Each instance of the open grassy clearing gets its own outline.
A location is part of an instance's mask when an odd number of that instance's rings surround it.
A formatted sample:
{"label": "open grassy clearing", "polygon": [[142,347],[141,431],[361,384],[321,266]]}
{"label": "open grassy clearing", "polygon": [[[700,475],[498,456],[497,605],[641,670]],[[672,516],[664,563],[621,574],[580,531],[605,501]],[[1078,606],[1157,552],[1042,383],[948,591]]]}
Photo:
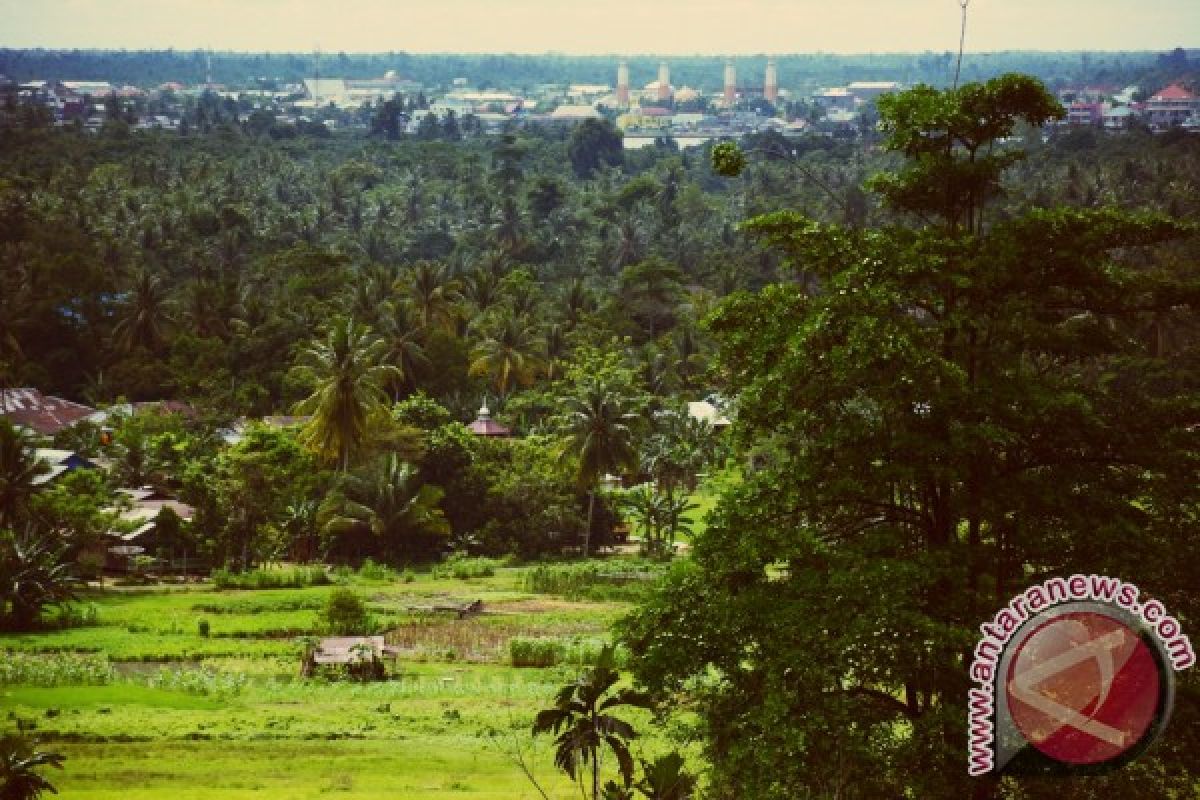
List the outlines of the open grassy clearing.
{"label": "open grassy clearing", "polygon": [[[8,651],[0,676],[0,724],[25,726],[69,759],[58,783],[65,797],[323,797],[334,791],[350,797],[536,797],[509,755],[513,733],[525,734],[534,715],[607,639],[611,624],[629,608],[627,601],[598,602],[527,590],[530,568],[501,568],[489,577],[462,579],[424,574],[387,581],[342,577],[364,599],[377,625],[403,653],[385,682],[362,684],[327,678],[300,679],[299,669],[304,637],[320,634],[320,610],[334,586],[285,589],[217,591],[208,585],[168,588],[91,590],[83,603],[93,605],[89,626],[0,638],[0,650]],[[520,642],[552,644],[551,667],[517,668],[511,662]],[[553,772],[546,739],[536,769],[554,797],[575,797],[578,791]],[[566,565],[543,568],[563,571],[573,592],[585,591],[606,566],[589,569]],[[461,619],[429,607],[483,599],[485,614]],[[639,562],[610,562],[612,571],[645,570]],[[647,714],[627,714],[638,728],[652,734]],[[638,745],[653,754],[664,745],[650,735]],[[201,620],[208,622],[209,636],[201,635]]]}

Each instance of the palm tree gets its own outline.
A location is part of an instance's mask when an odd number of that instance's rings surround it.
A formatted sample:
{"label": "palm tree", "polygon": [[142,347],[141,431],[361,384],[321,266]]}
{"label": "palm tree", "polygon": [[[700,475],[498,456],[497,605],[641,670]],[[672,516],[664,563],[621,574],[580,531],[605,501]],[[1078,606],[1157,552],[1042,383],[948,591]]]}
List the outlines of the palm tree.
{"label": "palm tree", "polygon": [[0,737],[0,800],[36,800],[45,792],[56,794],[57,790],[38,772],[47,766],[62,769],[64,757],[60,754],[37,751],[36,745],[20,735],[10,734]]}
{"label": "palm tree", "polygon": [[591,765],[591,798],[600,799],[600,757],[602,747],[607,746],[616,756],[620,773],[626,787],[632,783],[634,765],[627,743],[638,736],[631,725],[607,712],[622,706],[647,709],[651,707],[650,698],[645,694],[628,688],[612,691],[620,679],[620,674],[613,666],[613,647],[604,647],[597,665],[560,689],[555,698],[554,706],[538,713],[533,726],[533,734],[556,733],[555,764],[574,780],[582,780],[581,766]]}
{"label": "palm tree", "polygon": [[502,397],[507,395],[512,386],[526,386],[532,383],[542,363],[536,328],[529,321],[527,317],[510,313],[506,313],[493,320],[484,338],[473,348],[469,374],[475,376],[488,376]]}
{"label": "palm tree", "polygon": [[153,351],[162,345],[168,320],[166,292],[162,280],[147,269],[142,269],[136,276],[113,332],[115,344],[123,351],[128,352],[140,346]]}
{"label": "palm tree", "polygon": [[455,305],[460,298],[458,282],[450,277],[447,268],[443,265],[427,261],[422,261],[407,270],[396,282],[395,288],[406,295],[421,318],[422,325],[429,331],[436,328],[449,329],[453,321]]}
{"label": "palm tree", "polygon": [[336,463],[344,474],[348,470],[351,458],[362,449],[372,417],[386,414],[387,395],[384,387],[399,377],[397,368],[385,362],[387,344],[348,318],[334,321],[324,341],[312,342],[299,353],[297,370],[315,384],[313,393],[295,406],[297,413],[313,415],[301,434],[302,440],[327,463]]}
{"label": "palm tree", "polygon": [[579,396],[566,398],[567,410],[564,417],[563,431],[567,437],[563,454],[578,457],[577,483],[589,490],[588,519],[584,545],[584,555],[588,556],[593,519],[596,488],[599,481],[605,474],[615,473],[636,463],[632,427],[638,416],[628,411],[622,398],[599,384],[587,385]]}
{"label": "palm tree", "polygon": [[0,418],[0,530],[15,528],[18,523],[26,519],[29,500],[36,489],[36,479],[50,470],[48,465],[37,458],[34,438],[22,429],[18,429],[9,420]]}
{"label": "palm tree", "polygon": [[364,473],[347,476],[340,491],[331,496],[320,514],[321,529],[326,535],[335,536],[357,530],[369,531],[383,546],[385,554],[397,554],[405,561],[435,555],[438,544],[450,535],[450,527],[438,505],[444,493],[438,486],[420,483],[414,467],[404,462],[393,452]]}
{"label": "palm tree", "polygon": [[379,312],[379,330],[386,347],[385,356],[386,362],[394,367],[398,374],[392,382],[393,399],[399,399],[403,386],[414,387],[419,373],[430,365],[429,359],[420,342],[425,331],[412,316],[409,306],[401,300],[394,299],[386,302]]}
{"label": "palm tree", "polygon": [[18,536],[9,533],[0,535],[0,608],[8,608],[7,614],[0,615],[0,628],[12,630],[29,630],[35,627],[45,606],[69,602],[75,599],[74,591],[76,583],[71,564],[63,560],[63,546],[46,536],[28,533]]}

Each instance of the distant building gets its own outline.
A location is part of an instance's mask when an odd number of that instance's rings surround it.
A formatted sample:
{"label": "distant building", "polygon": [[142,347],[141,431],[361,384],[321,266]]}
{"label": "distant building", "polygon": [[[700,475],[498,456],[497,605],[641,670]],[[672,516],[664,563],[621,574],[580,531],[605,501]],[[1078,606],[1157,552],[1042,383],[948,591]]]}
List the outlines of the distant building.
{"label": "distant building", "polygon": [[854,110],[856,103],[856,97],[846,88],[828,88],[819,90],[813,93],[812,100],[818,106],[827,110],[838,109],[849,111]]}
{"label": "distant building", "polygon": [[845,89],[861,103],[872,103],[884,94],[900,91],[900,84],[893,81],[858,81],[848,85]]}
{"label": "distant building", "polygon": [[485,401],[478,412],[477,418],[468,427],[471,433],[480,436],[494,438],[503,438],[511,436],[511,430],[491,419],[490,411]]}
{"label": "distant building", "polygon": [[86,419],[98,422],[103,420],[104,414],[93,408],[57,397],[45,395],[35,388],[16,388],[12,389],[0,389],[0,416],[7,418],[16,426],[26,428],[42,436],[52,436]]}
{"label": "distant building", "polygon": [[1128,106],[1116,106],[1105,111],[1103,115],[1103,126],[1106,130],[1113,131],[1117,131],[1126,130],[1131,127],[1134,120],[1138,118],[1137,112],[1132,108]]}
{"label": "distant building", "polygon": [[1102,123],[1106,109],[1106,104],[1092,102],[1074,102],[1067,109],[1067,124],[1074,126],[1096,126]]}
{"label": "distant building", "polygon": [[1194,114],[1200,115],[1200,99],[1194,94],[1176,83],[1163,89],[1149,99],[1146,105],[1146,120],[1154,127],[1162,129],[1184,124]]}

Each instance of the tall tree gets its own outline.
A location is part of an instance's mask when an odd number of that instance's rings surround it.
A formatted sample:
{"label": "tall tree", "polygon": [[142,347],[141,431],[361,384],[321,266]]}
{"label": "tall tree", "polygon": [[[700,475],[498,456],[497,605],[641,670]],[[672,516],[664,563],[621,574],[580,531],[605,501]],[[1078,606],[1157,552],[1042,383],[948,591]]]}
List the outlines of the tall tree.
{"label": "tall tree", "polygon": [[479,376],[486,376],[503,398],[515,387],[529,385],[543,365],[536,328],[527,316],[515,314],[508,310],[494,318],[485,326],[483,339],[473,348],[469,374]]}
{"label": "tall tree", "polygon": [[624,469],[634,466],[637,459],[633,430],[638,416],[627,410],[624,398],[600,383],[592,383],[584,386],[579,395],[562,399],[566,407],[563,417],[562,433],[566,436],[563,454],[578,459],[577,482],[589,492],[588,515],[584,543],[584,556],[590,553],[590,541],[594,518],[595,497],[599,481],[607,474],[618,474]]}
{"label": "tall tree", "polygon": [[[1111,775],[1042,783],[1020,779],[969,782],[964,767],[968,659],[977,625],[1037,576],[1081,572],[1124,576],[1190,617],[1200,606],[1176,565],[1200,552],[1200,538],[1176,511],[1198,508],[1196,422],[1200,417],[1195,351],[1175,360],[1159,358],[1121,328],[1151,308],[1197,305],[1196,287],[1154,267],[1154,247],[1187,231],[1165,216],[1112,209],[1038,209],[993,219],[987,214],[1004,172],[1022,153],[1002,143],[1021,121],[1038,127],[1064,113],[1036,80],[1009,75],[947,91],[920,87],[878,101],[887,147],[907,158],[900,173],[873,181],[889,206],[914,224],[865,230],[825,224],[791,211],[758,218],[749,224],[805,280],[732,297],[710,323],[720,345],[718,368],[737,392],[739,440],[756,451],[758,468],[726,493],[693,548],[695,558],[631,623],[629,636],[642,680],[665,691],[698,686],[716,795],[773,798],[808,796],[1102,797],[1126,787],[1152,786],[1156,798],[1189,791],[1197,779],[1184,736]],[[1176,711],[1194,725],[1196,710]]]}
{"label": "tall tree", "polygon": [[298,372],[314,384],[313,392],[296,406],[297,413],[312,415],[301,434],[302,440],[324,461],[337,465],[343,473],[347,471],[354,456],[362,450],[368,437],[371,419],[386,416],[387,386],[399,377],[398,368],[385,362],[387,347],[385,342],[347,317],[333,322],[324,340],[315,341],[303,349],[298,356]]}

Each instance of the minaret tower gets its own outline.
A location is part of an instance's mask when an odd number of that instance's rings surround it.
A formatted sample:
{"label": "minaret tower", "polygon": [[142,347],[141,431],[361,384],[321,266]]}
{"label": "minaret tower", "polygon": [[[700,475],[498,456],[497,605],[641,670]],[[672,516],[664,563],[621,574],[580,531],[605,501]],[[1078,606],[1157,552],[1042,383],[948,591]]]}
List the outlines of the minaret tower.
{"label": "minaret tower", "polygon": [[669,100],[670,96],[670,77],[668,65],[666,61],[662,61],[659,66],[658,81],[658,100],[665,102]]}
{"label": "minaret tower", "polygon": [[736,71],[733,60],[731,59],[726,62],[724,73],[724,103],[727,108],[733,108],[736,102]]}
{"label": "minaret tower", "polygon": [[777,104],[778,94],[778,79],[776,63],[773,58],[768,60],[765,73],[764,92],[764,98],[773,105]]}
{"label": "minaret tower", "polygon": [[617,73],[617,84],[616,95],[618,107],[624,109],[629,107],[630,103],[629,71],[626,61],[621,61],[618,66]]}

